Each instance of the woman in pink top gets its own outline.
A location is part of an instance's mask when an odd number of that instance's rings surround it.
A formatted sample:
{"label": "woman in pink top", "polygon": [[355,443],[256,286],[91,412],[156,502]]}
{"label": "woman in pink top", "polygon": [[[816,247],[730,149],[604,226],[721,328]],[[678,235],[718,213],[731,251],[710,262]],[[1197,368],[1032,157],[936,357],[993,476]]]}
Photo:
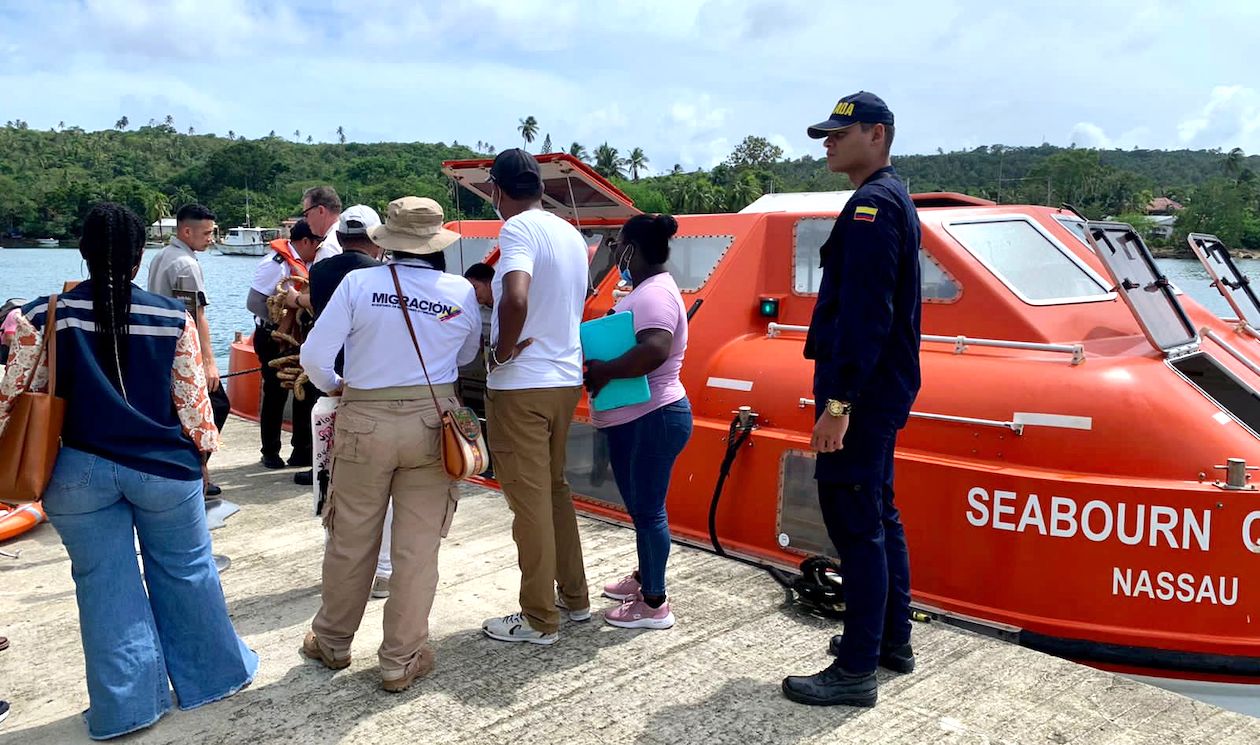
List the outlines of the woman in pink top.
{"label": "woman in pink top", "polygon": [[610,461],[623,502],[635,525],[639,567],[627,576],[604,586],[604,595],[623,602],[621,606],[605,613],[605,621],[618,627],[660,629],[671,628],[675,621],[666,597],[665,572],[671,541],[665,505],[672,465],[688,441],[692,430],[692,410],[679,377],[689,334],[686,310],[677,285],[665,266],[669,256],[669,240],[677,231],[677,221],[669,215],[638,215],[626,222],[612,247],[624,280],[633,284],[633,291],[616,305],[613,312],[633,312],[637,344],[620,357],[607,361],[587,360],[585,380],[592,396],[613,379],[647,376],[651,396],[647,402],[592,414],[592,422],[607,438]]}

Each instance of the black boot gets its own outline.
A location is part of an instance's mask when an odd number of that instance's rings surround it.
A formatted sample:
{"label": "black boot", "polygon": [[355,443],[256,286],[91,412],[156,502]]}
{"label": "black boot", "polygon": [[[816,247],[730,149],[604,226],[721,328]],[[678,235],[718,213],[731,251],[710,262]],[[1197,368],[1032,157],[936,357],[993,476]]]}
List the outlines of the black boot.
{"label": "black boot", "polygon": [[[911,644],[908,642],[901,645],[882,647],[879,659],[879,665],[891,671],[902,674],[912,673],[915,668],[916,661]],[[833,656],[839,654],[842,635],[834,635],[830,641],[828,651]]]}
{"label": "black boot", "polygon": [[788,676],[783,680],[782,691],[787,698],[798,703],[821,706],[843,705],[865,707],[872,707],[877,703],[878,687],[875,672],[857,674],[846,672],[837,661],[819,673],[811,676]]}

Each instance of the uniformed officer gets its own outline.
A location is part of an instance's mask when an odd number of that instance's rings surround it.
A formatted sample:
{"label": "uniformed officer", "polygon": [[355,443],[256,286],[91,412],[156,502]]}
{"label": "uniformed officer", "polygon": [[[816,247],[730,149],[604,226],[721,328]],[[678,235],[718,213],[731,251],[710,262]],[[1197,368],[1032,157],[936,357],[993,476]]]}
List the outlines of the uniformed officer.
{"label": "uniformed officer", "polygon": [[877,699],[876,665],[906,674],[914,668],[911,646],[909,564],[905,536],[893,495],[893,461],[896,433],[905,423],[921,382],[918,357],[920,337],[919,224],[913,202],[889,161],[894,134],[894,115],[877,95],[861,91],[841,99],[828,119],[807,129],[810,137],[824,140],[829,171],[845,173],[857,189],[846,203],[821,251],[822,279],[804,353],[815,362],[814,389],[817,419],[810,442],[818,454],[815,473],[824,523],[839,555],[846,605],[844,634],[830,640],[835,662],[817,675],[787,677],[782,690],[792,700],[808,704],[873,706]]}

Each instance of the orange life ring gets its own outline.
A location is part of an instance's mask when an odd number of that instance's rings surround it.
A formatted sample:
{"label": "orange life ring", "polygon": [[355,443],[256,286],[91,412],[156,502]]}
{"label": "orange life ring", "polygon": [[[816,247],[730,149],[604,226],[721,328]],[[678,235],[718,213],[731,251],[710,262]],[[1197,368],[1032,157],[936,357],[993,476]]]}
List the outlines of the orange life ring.
{"label": "orange life ring", "polygon": [[40,503],[34,502],[18,505],[0,502],[0,541],[11,539],[24,533],[48,519]]}

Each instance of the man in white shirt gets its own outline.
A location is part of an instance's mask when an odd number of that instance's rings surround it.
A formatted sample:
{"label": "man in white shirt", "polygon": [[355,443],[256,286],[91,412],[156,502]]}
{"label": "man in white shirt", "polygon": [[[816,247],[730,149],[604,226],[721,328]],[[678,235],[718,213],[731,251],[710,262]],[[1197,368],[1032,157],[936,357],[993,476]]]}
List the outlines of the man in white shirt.
{"label": "man in white shirt", "polygon": [[[276,327],[270,322],[266,299],[275,292],[278,284],[292,275],[307,277],[311,265],[335,254],[321,244],[321,236],[304,218],[295,224],[288,239],[276,239],[270,245],[272,253],[258,263],[248,296],[247,307],[255,315],[257,322],[253,339],[255,352],[262,367],[262,402],[260,410],[261,462],[267,468],[284,468],[286,464],[280,456],[282,419],[288,391],[282,387],[276,370],[269,365],[270,361],[284,355],[278,343],[270,334]],[[319,392],[308,386],[304,401],[298,401],[295,396],[292,414],[292,450],[287,466],[309,468],[312,463],[310,413]],[[293,293],[290,306],[310,311],[308,295]],[[308,470],[294,475],[295,484],[311,485],[311,476]]]}
{"label": "man in white shirt", "polygon": [[301,217],[307,221],[316,234],[324,237],[320,248],[333,255],[343,252],[336,234],[336,230],[342,209],[341,200],[333,187],[322,185],[307,189],[303,195]]}
{"label": "man in white shirt", "polygon": [[499,238],[500,258],[493,281],[494,306],[487,388],[487,417],[492,463],[514,517],[513,531],[521,571],[520,612],[485,621],[483,632],[501,641],[552,644],[558,639],[559,604],[572,621],[590,619],[590,603],[575,512],[565,474],[565,453],[569,426],[580,395],[583,374],[579,329],[588,283],[586,242],[573,226],[541,208],[543,185],[537,161],[521,149],[500,152],[491,169],[492,201],[504,221]]}

